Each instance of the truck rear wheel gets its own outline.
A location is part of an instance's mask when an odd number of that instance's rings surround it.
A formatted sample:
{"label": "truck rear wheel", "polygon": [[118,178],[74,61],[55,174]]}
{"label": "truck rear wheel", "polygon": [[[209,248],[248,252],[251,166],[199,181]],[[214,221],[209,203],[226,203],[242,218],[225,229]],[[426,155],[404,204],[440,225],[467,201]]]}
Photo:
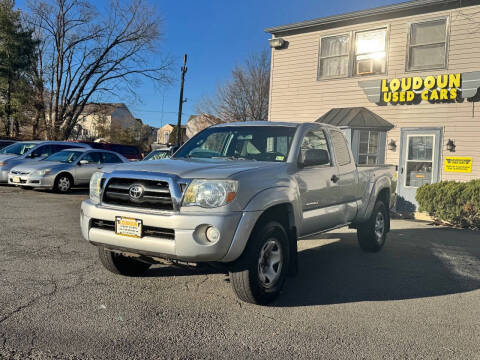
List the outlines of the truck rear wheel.
{"label": "truck rear wheel", "polygon": [[372,212],[370,219],[366,222],[358,225],[357,232],[357,236],[359,244],[362,250],[368,252],[379,252],[385,243],[387,231],[387,225],[388,217],[385,205],[382,201],[377,201]]}
{"label": "truck rear wheel", "polygon": [[98,251],[100,260],[103,266],[108,270],[113,273],[128,276],[141,276],[150,268],[151,264],[146,263],[142,262],[130,257],[124,256],[120,254],[110,251],[102,247],[98,247]]}
{"label": "truck rear wheel", "polygon": [[288,236],[283,226],[279,223],[275,221],[270,221],[260,226],[253,232],[245,250],[239,259],[233,263],[230,269],[230,280],[234,291],[239,298],[246,302],[256,304],[267,304],[273,301],[279,294],[283,287],[288,270],[289,260],[289,249]]}

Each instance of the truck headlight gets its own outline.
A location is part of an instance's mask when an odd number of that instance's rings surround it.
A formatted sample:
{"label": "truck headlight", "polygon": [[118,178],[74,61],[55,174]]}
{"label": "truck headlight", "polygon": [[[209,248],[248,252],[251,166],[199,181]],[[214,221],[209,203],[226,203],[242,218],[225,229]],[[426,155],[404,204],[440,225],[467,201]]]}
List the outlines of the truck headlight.
{"label": "truck headlight", "polygon": [[100,203],[101,191],[101,184],[104,172],[95,172],[91,177],[90,181],[89,190],[89,196],[92,202],[97,204]]}
{"label": "truck headlight", "polygon": [[43,169],[41,170],[37,170],[33,172],[32,171],[32,176],[45,176],[50,174],[51,170],[52,169]]}
{"label": "truck headlight", "polygon": [[185,193],[183,204],[185,206],[198,206],[206,208],[214,208],[223,206],[233,201],[236,196],[238,187],[238,182],[234,180],[212,180],[194,179],[189,185]]}

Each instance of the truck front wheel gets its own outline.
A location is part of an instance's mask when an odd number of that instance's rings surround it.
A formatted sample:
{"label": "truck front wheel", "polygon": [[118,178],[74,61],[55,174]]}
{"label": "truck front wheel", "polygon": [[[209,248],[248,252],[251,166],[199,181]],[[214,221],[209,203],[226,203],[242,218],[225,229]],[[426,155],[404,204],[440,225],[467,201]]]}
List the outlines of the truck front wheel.
{"label": "truck front wheel", "polygon": [[381,201],[377,201],[372,212],[370,219],[364,223],[358,225],[357,232],[357,236],[359,244],[362,250],[368,252],[377,252],[381,250],[386,241],[387,225],[388,218],[385,204]]}
{"label": "truck front wheel", "polygon": [[121,255],[108,250],[102,247],[98,247],[99,257],[102,264],[106,269],[113,273],[128,276],[141,276],[150,268],[151,264],[139,261],[133,258]]}
{"label": "truck front wheel", "polygon": [[279,223],[275,221],[269,221],[256,227],[249,241],[245,250],[239,259],[232,264],[230,268],[230,280],[234,291],[239,298],[246,302],[256,304],[266,304],[272,302],[279,294],[284,284],[288,268],[290,255],[289,250],[288,236],[283,226]]}

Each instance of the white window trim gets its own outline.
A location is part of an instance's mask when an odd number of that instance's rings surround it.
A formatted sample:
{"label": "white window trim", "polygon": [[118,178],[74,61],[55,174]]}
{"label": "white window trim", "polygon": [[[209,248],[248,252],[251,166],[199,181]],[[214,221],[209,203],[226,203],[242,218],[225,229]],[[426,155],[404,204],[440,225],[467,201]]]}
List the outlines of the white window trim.
{"label": "white window trim", "polygon": [[[449,57],[450,24],[450,16],[442,16],[444,17],[439,17],[418,21],[408,23],[407,47],[406,52],[405,72],[422,72],[427,70],[433,70],[448,69]],[[412,26],[418,24],[422,24],[432,22],[439,21],[442,20],[446,20],[445,40],[445,44],[444,48],[445,54],[445,61],[443,66],[438,66],[410,67],[410,50],[412,46],[411,44]],[[427,45],[440,44],[441,42],[432,43],[417,45],[413,45],[416,46]]]}
{"label": "white window trim", "polygon": [[[370,76],[387,75],[388,73],[389,52],[390,38],[390,24],[385,24],[385,25],[372,28],[353,30],[348,32],[326,35],[320,37],[319,42],[317,58],[317,81],[331,80],[334,79],[357,78],[364,78]],[[379,30],[384,29],[386,30],[385,41],[385,50],[386,54],[385,65],[385,73],[377,73],[369,75],[356,75],[354,69],[355,64],[356,48],[355,38],[357,33]],[[326,38],[337,37],[347,35],[349,37],[348,50],[348,64],[347,75],[323,76],[321,75],[320,70],[321,59],[339,57],[343,55],[335,56],[321,57],[322,40]]]}
{"label": "white window trim", "polygon": [[[319,42],[317,62],[317,80],[335,79],[342,78],[346,78],[350,77],[351,50],[352,42],[352,32],[348,32],[346,33],[342,33],[331,35],[324,36],[320,38]],[[320,72],[321,72],[321,60],[324,59],[339,57],[343,57],[347,55],[347,73],[348,74],[344,75],[322,76]],[[322,40],[325,39],[339,37],[343,36],[348,36],[347,52],[345,55],[327,56],[322,57]]]}
{"label": "white window trim", "polygon": [[430,183],[431,185],[433,182],[433,174],[437,171],[435,162],[435,158],[436,152],[435,154],[436,144],[436,134],[413,134],[407,135],[405,158],[403,166],[405,170],[404,181],[404,188],[417,189],[420,187],[406,185],[407,183],[407,173],[408,171],[407,166],[407,162],[427,162],[430,160],[408,160],[409,152],[409,139],[412,137],[433,137],[432,150],[432,169]]}
{"label": "white window trim", "polygon": [[[361,134],[359,134],[359,142],[358,147],[359,145],[358,156],[358,164],[363,165],[369,165],[368,161],[369,157],[375,157],[376,161],[375,162],[376,166],[378,163],[380,148],[380,143],[379,145],[380,139],[380,131],[376,130],[364,129],[366,130],[358,130],[361,131],[368,131],[367,149],[367,153],[361,153],[360,150],[361,141],[360,140]],[[374,154],[369,152],[370,140],[370,136],[372,132],[376,132],[377,134],[377,150]],[[364,164],[360,164],[359,160],[361,156],[366,156],[367,162]]]}
{"label": "white window trim", "polygon": [[[388,64],[389,42],[389,37],[390,29],[388,25],[386,26],[379,27],[363,30],[358,30],[353,32],[353,49],[351,63],[351,67],[352,77],[360,77],[384,75],[387,73]],[[376,31],[378,30],[385,30],[385,71],[377,73],[369,74],[364,75],[356,74],[356,59],[357,55],[369,54],[367,53],[357,54],[357,47],[356,38],[358,33],[362,33],[367,32]]]}

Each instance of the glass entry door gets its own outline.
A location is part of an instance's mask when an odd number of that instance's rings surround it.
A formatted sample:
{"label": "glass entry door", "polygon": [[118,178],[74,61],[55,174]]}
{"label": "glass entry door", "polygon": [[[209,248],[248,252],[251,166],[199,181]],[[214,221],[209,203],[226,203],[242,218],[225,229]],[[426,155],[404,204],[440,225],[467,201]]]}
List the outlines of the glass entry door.
{"label": "glass entry door", "polygon": [[402,129],[400,152],[400,157],[398,183],[397,187],[398,191],[397,210],[404,212],[415,212],[417,209],[417,203],[415,199],[416,189],[425,184],[430,184],[439,181],[441,141],[441,129]]}
{"label": "glass entry door", "polygon": [[434,155],[435,135],[418,135],[407,135],[407,153],[406,162],[404,168],[406,175],[404,179],[405,187],[413,187],[417,188],[425,184],[432,184],[432,176]]}

